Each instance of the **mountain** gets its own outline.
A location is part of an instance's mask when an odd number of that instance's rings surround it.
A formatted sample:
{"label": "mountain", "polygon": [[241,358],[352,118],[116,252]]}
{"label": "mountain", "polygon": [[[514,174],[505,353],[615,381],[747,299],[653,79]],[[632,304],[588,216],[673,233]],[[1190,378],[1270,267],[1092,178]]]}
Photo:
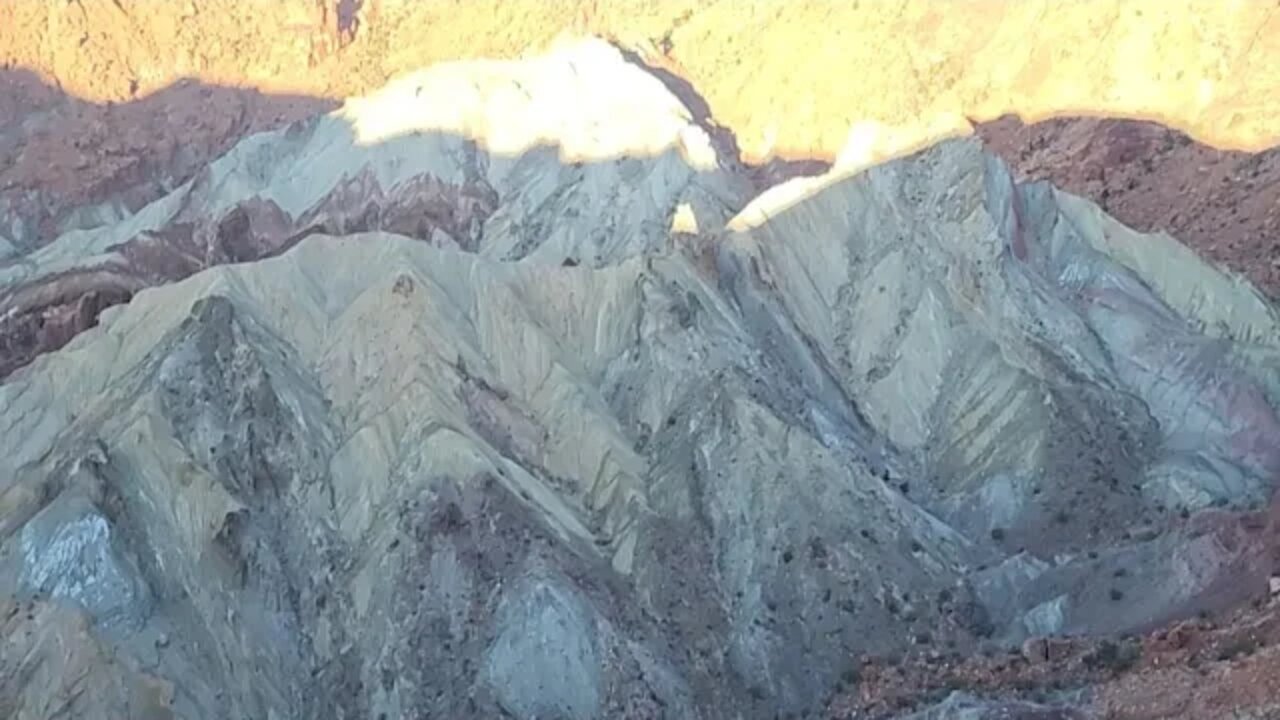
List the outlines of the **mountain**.
{"label": "mountain", "polygon": [[987,147],[1010,163],[1020,180],[1048,180],[1061,189],[1095,200],[1106,212],[1131,227],[1145,231],[1164,230],[1211,262],[1244,275],[1272,298],[1280,296],[1280,165],[1280,150],[1271,148],[1257,152],[1224,151],[1155,123],[1113,118],[1063,117],[1030,124],[1007,117],[975,128]]}
{"label": "mountain", "polygon": [[372,96],[352,100],[333,114],[299,120],[279,130],[251,135],[172,191],[119,221],[73,230],[0,266],[0,346],[6,350],[0,373],[8,373],[41,352],[58,347],[93,322],[101,308],[124,301],[141,288],[185,276],[216,263],[248,261],[278,253],[309,233],[385,230],[498,258],[598,264],[662,245],[679,209],[681,223],[722,225],[753,191],[746,175],[720,169],[738,158],[718,156],[713,138],[654,76],[629,62],[607,42],[570,43],[542,59],[519,62],[481,61],[442,65],[403,77]]}
{"label": "mountain", "polygon": [[829,164],[852,146],[867,161],[880,162],[974,130],[1023,177],[1044,180],[1091,199],[1131,228],[1170,233],[1208,259],[1246,276],[1274,298],[1280,293],[1280,266],[1273,264],[1277,225],[1274,147],[1280,140],[1273,68],[1280,67],[1275,8],[1270,3],[1199,0],[1137,7],[1129,1],[1099,0],[1065,6],[1048,0],[981,0],[961,5],[920,0],[897,3],[794,0],[783,9],[775,0],[593,0],[589,4],[530,0],[299,0],[154,3],[147,0],[0,3],[0,216],[0,259],[44,245],[64,232],[115,223],[182,184],[244,137],[332,109],[349,97],[370,94],[398,76],[443,61],[534,56],[565,31],[602,36],[641,55],[646,64],[698,90],[685,104],[716,120],[751,165]]}
{"label": "mountain", "polygon": [[818,714],[866,656],[1008,647],[1047,636],[1132,633],[1250,598],[1274,571],[1269,545],[1239,520],[1265,506],[1280,472],[1280,315],[1249,283],[1208,266],[1168,236],[1134,233],[1088,201],[1037,182],[1022,183],[975,139],[951,140],[867,170],[839,163],[823,175],[792,179],[762,193],[717,127],[645,68],[603,41],[581,41],[532,59],[439,64],[321,116],[246,138],[181,185],[119,221],[67,232],[0,268],[6,380],[0,386],[0,594],[8,603],[0,704],[11,717],[271,717],[753,717]]}

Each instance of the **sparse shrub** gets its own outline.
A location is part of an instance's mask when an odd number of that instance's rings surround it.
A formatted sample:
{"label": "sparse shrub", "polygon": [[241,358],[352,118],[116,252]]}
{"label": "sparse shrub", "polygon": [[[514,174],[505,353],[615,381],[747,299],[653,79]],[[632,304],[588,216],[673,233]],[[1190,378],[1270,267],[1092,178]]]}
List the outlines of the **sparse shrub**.
{"label": "sparse shrub", "polygon": [[1242,656],[1248,657],[1258,650],[1259,643],[1255,638],[1249,637],[1239,638],[1221,648],[1217,656],[1218,660],[1223,661],[1230,660]]}
{"label": "sparse shrub", "polygon": [[859,668],[855,665],[851,665],[845,669],[840,678],[840,685],[842,690],[851,688],[859,683],[861,678]]}
{"label": "sparse shrub", "polygon": [[978,602],[972,601],[967,601],[958,604],[954,611],[956,620],[960,626],[965,628],[976,637],[983,638],[989,637],[996,631],[986,608]]}
{"label": "sparse shrub", "polygon": [[1005,529],[997,527],[991,529],[990,534],[993,541],[998,542],[1002,542],[1005,538]]}
{"label": "sparse shrub", "polygon": [[1124,592],[1117,588],[1111,588],[1109,595],[1111,600],[1117,602],[1124,598]]}
{"label": "sparse shrub", "polygon": [[826,560],[828,553],[824,541],[819,537],[815,536],[810,539],[809,547],[811,559],[816,562],[820,562]]}
{"label": "sparse shrub", "polygon": [[1141,646],[1135,642],[1116,643],[1107,639],[1101,643],[1098,648],[1084,657],[1083,661],[1086,667],[1092,670],[1109,670],[1114,673],[1122,672],[1132,667],[1141,658]]}

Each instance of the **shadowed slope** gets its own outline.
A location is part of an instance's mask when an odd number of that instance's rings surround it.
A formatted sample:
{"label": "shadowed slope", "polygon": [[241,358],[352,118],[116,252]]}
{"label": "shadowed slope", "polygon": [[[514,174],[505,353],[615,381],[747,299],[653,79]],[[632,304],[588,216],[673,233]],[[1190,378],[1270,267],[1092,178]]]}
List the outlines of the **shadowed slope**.
{"label": "shadowed slope", "polygon": [[1047,180],[1068,191],[1090,198],[1123,223],[1145,232],[1164,230],[1213,262],[1244,275],[1273,297],[1280,297],[1280,150],[1271,149],[1256,153],[1222,151],[1197,142],[1183,134],[1153,123],[1114,119],[1058,118],[1026,126],[1015,118],[1006,118],[978,126],[977,133],[993,152],[1006,159],[1020,178]]}
{"label": "shadowed slope", "polygon": [[[854,175],[841,167],[758,197],[707,117],[609,44],[593,40],[519,62],[457,62],[405,77],[332,113],[247,138],[185,183],[122,221],[67,233],[0,268],[2,317],[30,361],[0,385],[0,596],[47,600],[87,614],[86,664],[110,650],[126,671],[95,674],[118,715],[156,699],[155,717],[378,717],[753,717],[817,712],[858,658],[942,645],[965,653],[1046,636],[1126,633],[1249,596],[1276,566],[1256,520],[1280,473],[1280,317],[1251,285],[1211,269],[1168,237],[1136,234],[1085,200],[1041,183],[1022,184],[975,140],[951,141]],[[55,696],[83,715],[88,700],[53,662],[49,673],[16,677],[0,699]],[[174,693],[146,693],[154,667]]]}
{"label": "shadowed slope", "polygon": [[10,253],[29,251],[72,229],[96,227],[117,222],[185,182],[247,135],[276,128],[337,107],[336,101],[298,95],[272,95],[253,90],[208,85],[185,79],[148,95],[119,103],[94,103],[78,99],[40,81],[33,73],[25,70],[0,70],[0,219],[0,262]]}
{"label": "shadowed slope", "polygon": [[[1021,186],[974,141],[955,141],[826,186],[746,232],[656,244],[643,231],[616,235],[611,250],[573,268],[532,254],[482,257],[504,207],[483,224],[478,254],[389,233],[315,234],[275,258],[209,269],[179,282],[143,290],[61,350],[40,357],[0,387],[0,472],[12,519],[0,549],[6,594],[46,594],[91,613],[96,634],[123,657],[161,656],[177,713],[358,717],[387,714],[731,717],[817,711],[858,657],[941,643],[965,652],[1042,635],[1133,631],[1246,593],[1270,571],[1269,556],[1206,508],[1216,501],[1256,505],[1271,493],[1277,469],[1275,313],[1249,288],[1217,275],[1166,239],[1133,234],[1081,200],[1041,185]],[[96,561],[86,579],[80,564],[40,550],[54,538],[72,540]],[[604,167],[584,170],[606,189],[636,184]],[[318,124],[292,136],[301,149],[323,136]]]}
{"label": "shadowed slope", "polygon": [[[4,375],[90,326],[102,308],[128,299],[137,289],[183,277],[213,264],[248,261],[276,254],[313,232],[347,233],[382,230],[501,258],[596,265],[664,246],[678,208],[694,223],[716,228],[741,207],[753,191],[748,180],[734,171],[735,158],[721,158],[683,105],[646,72],[628,65],[608,43],[587,41],[527,63],[477,62],[444,65],[405,77],[369,97],[352,99],[339,112],[292,122],[288,127],[250,137],[157,200],[114,223],[101,220],[0,264],[0,373]],[[165,184],[157,182],[141,192],[154,192]]]}

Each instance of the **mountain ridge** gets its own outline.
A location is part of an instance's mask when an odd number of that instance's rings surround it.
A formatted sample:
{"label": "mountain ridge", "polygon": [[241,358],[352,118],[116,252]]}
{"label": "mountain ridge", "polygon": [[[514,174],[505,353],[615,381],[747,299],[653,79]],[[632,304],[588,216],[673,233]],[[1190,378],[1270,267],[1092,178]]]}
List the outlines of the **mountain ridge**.
{"label": "mountain ridge", "polygon": [[[605,123],[630,93],[649,93],[620,141],[658,152],[581,164],[540,143],[508,158],[450,132],[412,134],[419,117],[383,113],[420,104],[412,78],[346,110],[247,139],[198,177],[114,226],[72,232],[4,269],[5,323],[84,307],[66,273],[121,273],[128,295],[31,354],[0,386],[1,590],[28,608],[7,630],[73,639],[76,654],[32,660],[44,671],[4,687],[17,717],[39,716],[52,697],[86,718],[145,712],[154,717],[371,717],[431,713],[454,717],[739,717],[820,713],[865,655],[1015,647],[1044,637],[1124,634],[1250,599],[1276,570],[1268,538],[1248,529],[1280,476],[1280,313],[1249,283],[1208,266],[1167,236],[1134,233],[1086,201],[1039,183],[1022,183],[975,139],[950,140],[857,173],[843,165],[761,196],[668,89],[599,40],[533,62],[459,65],[426,71],[446,89],[478,72],[490,83],[459,127],[545,102],[547,128]],[[574,68],[578,52],[598,62],[594,82],[567,87],[599,106],[510,93],[529,67],[556,79]],[[429,228],[388,233],[385,220],[427,216]],[[104,690],[91,699],[67,675],[79,666]],[[146,264],[144,253],[176,250],[185,265]],[[364,144],[357,119],[381,142]]]}

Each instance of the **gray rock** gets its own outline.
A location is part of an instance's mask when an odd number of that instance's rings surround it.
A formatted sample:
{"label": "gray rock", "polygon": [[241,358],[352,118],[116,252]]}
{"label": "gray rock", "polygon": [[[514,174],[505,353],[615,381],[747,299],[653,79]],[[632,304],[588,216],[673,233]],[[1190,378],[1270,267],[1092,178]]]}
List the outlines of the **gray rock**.
{"label": "gray rock", "polygon": [[[1167,499],[1262,498],[1280,471],[1279,375],[1280,317],[1252,291],[1179,252],[1171,239],[1133,234],[1086,203],[1042,185],[1020,186],[973,141],[950,141],[859,175],[809,179],[808,195],[781,209],[766,196],[723,228],[741,185],[665,95],[653,101],[670,111],[602,136],[608,102],[591,106],[580,138],[562,106],[531,99],[533,127],[565,133],[559,153],[497,133],[486,156],[472,140],[439,128],[420,135],[406,107],[447,115],[452,107],[415,92],[457,81],[457,67],[409,79],[322,120],[245,141],[202,177],[122,223],[58,242],[0,280],[82,266],[120,241],[192,219],[235,263],[141,291],[86,332],[0,383],[0,505],[13,577],[97,618],[86,630],[122,662],[147,666],[176,689],[171,705],[187,717],[629,717],[732,718],[816,714],[856,658],[943,643],[962,651],[1031,634],[1129,631],[1181,611],[1228,579],[1244,551],[1157,521]],[[431,184],[407,158],[480,193],[459,195],[447,231],[382,232],[374,220],[405,209],[393,180]],[[320,202],[327,229],[266,260],[243,244],[268,199],[296,219]],[[515,80],[551,86],[593,76],[592,101],[659,86],[610,85],[609,65],[554,62],[532,80],[516,65]],[[368,192],[381,203],[367,218],[321,202]],[[694,204],[700,235],[667,232],[678,203]],[[1145,591],[1110,596],[1119,566]],[[619,153],[580,162],[562,151],[605,148]],[[92,483],[72,473],[92,446]],[[112,618],[146,618],[118,632]],[[73,504],[88,482],[94,504]]]}
{"label": "gray rock", "polygon": [[898,716],[900,720],[1088,720],[1095,716],[1081,707],[1066,703],[1059,705],[1051,705],[1015,700],[991,699],[981,698],[962,692],[954,692],[941,702],[906,715]]}
{"label": "gray rock", "polygon": [[87,498],[73,493],[65,493],[25,523],[17,539],[21,560],[20,585],[27,592],[77,606],[91,615],[99,625],[109,628],[119,626],[138,628],[144,623],[150,611],[149,593],[136,568],[122,547],[110,522]]}
{"label": "gray rock", "polygon": [[497,637],[487,654],[486,678],[503,707],[518,717],[560,717],[583,720],[599,716],[602,692],[601,659],[596,649],[594,622],[580,600],[546,579],[531,577],[506,591],[496,617]]}

